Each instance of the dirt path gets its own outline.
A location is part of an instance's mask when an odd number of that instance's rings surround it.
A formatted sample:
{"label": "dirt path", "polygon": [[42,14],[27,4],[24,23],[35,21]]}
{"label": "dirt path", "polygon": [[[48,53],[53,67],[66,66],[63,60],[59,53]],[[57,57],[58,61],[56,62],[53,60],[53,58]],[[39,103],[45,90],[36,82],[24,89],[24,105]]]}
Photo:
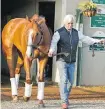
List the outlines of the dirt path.
{"label": "dirt path", "polygon": [[[99,87],[73,87],[71,94],[69,98],[72,99],[83,99],[88,100],[92,99],[90,100],[94,99],[97,100],[95,99],[100,100],[105,100],[105,86],[101,86]],[[51,99],[49,100],[55,100],[60,99],[59,92],[59,87],[57,86],[52,85],[49,85],[45,86],[45,100]],[[10,100],[11,98],[11,90],[9,84],[8,87],[4,86],[4,88],[2,85],[1,90],[1,100]],[[37,86],[33,86],[32,92],[32,96],[31,98],[32,100],[36,100],[37,92]],[[24,94],[24,87],[19,87],[18,91],[19,97],[19,99],[23,99],[22,98]]]}

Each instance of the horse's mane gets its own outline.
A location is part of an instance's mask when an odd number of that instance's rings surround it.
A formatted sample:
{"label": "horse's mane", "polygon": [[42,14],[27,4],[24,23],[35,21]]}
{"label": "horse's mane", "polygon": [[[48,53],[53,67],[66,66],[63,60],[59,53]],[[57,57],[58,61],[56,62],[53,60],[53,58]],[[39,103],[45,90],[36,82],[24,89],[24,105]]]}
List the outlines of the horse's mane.
{"label": "horse's mane", "polygon": [[35,23],[36,21],[38,24],[45,23],[46,22],[44,17],[40,16],[37,14],[33,15],[29,20],[29,18],[26,14],[26,19],[31,22]]}

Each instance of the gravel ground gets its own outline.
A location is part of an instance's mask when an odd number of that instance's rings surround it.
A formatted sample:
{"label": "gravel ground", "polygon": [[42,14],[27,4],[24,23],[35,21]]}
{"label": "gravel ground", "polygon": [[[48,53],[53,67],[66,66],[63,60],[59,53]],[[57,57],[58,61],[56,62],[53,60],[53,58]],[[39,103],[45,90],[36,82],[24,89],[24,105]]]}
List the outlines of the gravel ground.
{"label": "gravel ground", "polygon": [[[105,86],[93,87],[86,87],[80,86],[82,87],[74,87],[72,90],[70,98],[70,104],[69,109],[105,109]],[[24,86],[23,82],[20,82],[19,87],[18,93],[19,99],[20,100],[16,103],[12,103],[11,100],[11,95],[10,80],[8,78],[4,77],[2,77],[1,92],[1,109],[41,109],[43,108],[38,108],[37,101],[36,102],[37,94],[37,86],[33,86],[31,99],[30,100],[29,102],[24,102],[23,100],[24,90]],[[46,85],[48,86],[45,86],[45,104],[45,109],[61,109],[60,99],[59,90],[58,86],[50,85]]]}
{"label": "gravel ground", "polygon": [[[93,101],[89,100],[70,100],[70,104],[69,109],[105,109],[105,101],[103,100],[91,100]],[[37,101],[33,100],[28,101],[30,102],[25,102],[21,100],[20,99],[17,103],[13,103],[9,101],[1,101],[1,109],[41,109],[43,108],[38,108]],[[61,107],[60,100],[47,100],[43,101],[45,102],[45,109],[61,109]]]}

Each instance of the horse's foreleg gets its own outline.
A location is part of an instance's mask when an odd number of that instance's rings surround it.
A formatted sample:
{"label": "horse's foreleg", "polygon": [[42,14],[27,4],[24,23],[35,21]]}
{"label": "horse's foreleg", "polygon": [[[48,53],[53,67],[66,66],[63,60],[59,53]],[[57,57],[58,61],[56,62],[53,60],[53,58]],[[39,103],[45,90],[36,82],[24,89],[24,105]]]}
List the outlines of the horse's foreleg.
{"label": "horse's foreleg", "polygon": [[15,76],[17,88],[18,89],[19,80],[20,76],[20,71],[23,64],[23,60],[19,55],[18,57],[17,64],[15,70]]}
{"label": "horse's foreleg", "polygon": [[7,54],[7,62],[10,74],[10,75],[11,89],[13,102],[17,102],[18,99],[17,94],[18,96],[17,89],[15,76],[14,69],[13,56],[12,49],[9,49],[6,54]]}
{"label": "horse's foreleg", "polygon": [[25,87],[24,100],[27,101],[29,100],[31,96],[32,88],[31,76],[30,72],[31,62],[27,56],[25,56],[24,61],[24,68],[26,72],[26,78]]}
{"label": "horse's foreleg", "polygon": [[39,101],[39,106],[42,105],[40,106],[44,106],[43,100],[44,98],[44,70],[48,60],[47,56],[46,58],[39,60],[39,71],[38,84],[38,93],[37,98]]}

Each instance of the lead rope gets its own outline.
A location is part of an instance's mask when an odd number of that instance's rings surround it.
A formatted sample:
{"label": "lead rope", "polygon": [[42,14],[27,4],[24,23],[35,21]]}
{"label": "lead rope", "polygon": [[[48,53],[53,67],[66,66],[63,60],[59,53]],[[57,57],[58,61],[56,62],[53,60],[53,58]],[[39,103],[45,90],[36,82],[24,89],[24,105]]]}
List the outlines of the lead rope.
{"label": "lead rope", "polygon": [[95,55],[94,50],[94,45],[92,45],[92,57],[96,56]]}

